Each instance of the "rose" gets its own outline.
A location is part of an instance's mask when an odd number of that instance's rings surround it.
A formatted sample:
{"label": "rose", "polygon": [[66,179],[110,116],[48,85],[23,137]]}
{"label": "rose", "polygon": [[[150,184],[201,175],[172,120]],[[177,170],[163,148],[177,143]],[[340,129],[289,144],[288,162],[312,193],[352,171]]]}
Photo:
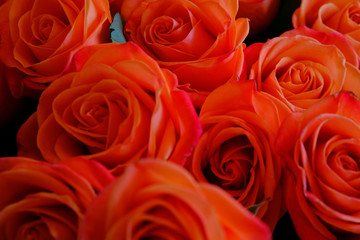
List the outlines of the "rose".
{"label": "rose", "polygon": [[342,34],[347,37],[355,49],[357,53],[360,53],[360,42],[359,25],[360,21],[359,19],[360,3],[356,0],[346,0],[342,1],[330,0],[320,0],[316,1],[308,0],[302,0],[299,8],[293,14],[293,27],[306,26],[324,32],[337,32]]}
{"label": "rose", "polygon": [[80,228],[79,239],[204,239],[213,240],[232,239],[271,239],[271,234],[267,227],[258,219],[234,200],[225,192],[213,185],[196,182],[185,169],[175,164],[157,159],[144,159],[126,167],[125,172],[100,193],[89,208]]}
{"label": "rose", "polygon": [[360,141],[360,101],[347,91],[325,98],[302,113],[298,112],[285,119],[278,135],[276,146],[279,153],[286,162],[290,172],[289,177],[284,180],[288,183],[287,206],[296,230],[301,239],[341,239],[346,236],[350,239],[356,239],[360,233],[360,218],[357,214],[360,210],[360,187],[358,181],[359,177]]}
{"label": "rose", "polygon": [[193,154],[192,159],[188,167],[195,178],[203,182],[208,182],[218,185],[234,197],[238,202],[246,207],[257,209],[257,216],[266,222],[272,231],[278,220],[283,214],[285,209],[282,200],[282,185],[280,181],[283,166],[280,159],[275,152],[273,144],[279,127],[282,121],[290,112],[288,108],[277,99],[264,93],[256,91],[254,81],[249,80],[233,83],[227,83],[210,93],[203,106],[200,113],[200,120],[203,128],[203,132]]}
{"label": "rose", "polygon": [[42,91],[46,86],[65,72],[73,55],[80,47],[106,41],[108,37],[107,31],[111,17],[109,10],[108,1],[104,0],[99,1],[89,0],[84,0],[73,2],[46,0],[34,1],[36,0],[9,0],[0,7],[0,33],[1,37],[0,54],[0,60],[4,62],[8,67],[16,68],[20,74],[14,75],[14,79],[9,79],[9,85],[14,95],[19,97],[23,94],[30,95],[34,95],[34,92]]}
{"label": "rose", "polygon": [[278,13],[280,0],[238,0],[239,4],[238,12],[237,13],[237,17],[249,18],[249,22],[250,26],[249,36],[252,37],[260,33],[266,29],[272,22]]}
{"label": "rose", "polygon": [[354,50],[346,39],[342,35],[333,33],[328,34],[305,28],[299,28],[287,32],[264,43],[259,43],[249,46],[245,51],[245,58],[246,70],[242,77],[256,80],[258,89],[268,93],[280,99],[290,107],[293,111],[302,110],[307,108],[314,103],[330,95],[342,90],[354,91],[356,95],[360,96],[360,73],[358,69],[358,59]]}
{"label": "rose", "polygon": [[[96,159],[115,172],[131,162],[142,157],[157,157],[183,164],[197,142],[201,131],[200,124],[194,108],[186,92],[179,90],[175,87],[177,83],[176,76],[166,69],[161,69],[153,59],[147,55],[135,44],[129,42],[124,44],[115,43],[90,46],[80,50],[74,58],[74,71],[56,80],[45,90],[40,98],[36,113],[25,122],[18,134],[19,155],[42,157],[49,162],[58,162],[71,156],[85,155],[92,159]],[[36,148],[40,150],[40,154],[36,154]]]}
{"label": "rose", "polygon": [[96,192],[99,191],[113,179],[113,176],[103,167],[98,163],[82,159],[73,159],[68,162],[61,165],[52,165],[48,163],[20,157],[10,157],[8,158],[0,158],[0,189],[1,193],[0,206],[0,238],[4,240],[21,239],[77,239],[78,227],[81,220],[83,219],[85,211],[96,195]]}
{"label": "rose", "polygon": [[237,1],[185,0],[169,0],[143,1],[123,0],[121,15],[125,21],[124,32],[128,40],[136,43],[144,49],[149,55],[158,60],[160,66],[170,69],[176,74],[183,89],[189,92],[195,105],[200,107],[208,93],[230,79],[237,78],[240,73],[243,60],[243,48],[242,43],[248,32],[248,20],[243,18],[235,19],[237,11]]}

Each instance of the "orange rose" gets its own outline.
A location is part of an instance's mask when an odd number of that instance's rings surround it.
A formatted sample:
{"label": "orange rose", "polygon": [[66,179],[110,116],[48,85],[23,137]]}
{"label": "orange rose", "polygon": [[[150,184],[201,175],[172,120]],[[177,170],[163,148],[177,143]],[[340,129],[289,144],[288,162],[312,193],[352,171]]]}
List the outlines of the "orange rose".
{"label": "orange rose", "polygon": [[328,34],[305,28],[300,28],[288,31],[278,37],[269,40],[265,43],[260,43],[254,44],[248,47],[245,52],[246,70],[243,77],[256,80],[258,89],[268,93],[278,98],[288,105],[293,111],[306,109],[311,105],[327,96],[343,90],[353,91],[356,95],[360,96],[360,72],[358,69],[358,59],[356,53],[347,40],[341,34]]}
{"label": "orange rose", "polygon": [[255,91],[254,81],[243,81],[234,83],[227,83],[212,92],[206,100],[200,113],[200,120],[203,128],[203,132],[193,154],[189,167],[194,176],[201,181],[209,182],[218,185],[234,197],[238,202],[247,207],[261,206],[257,211],[257,216],[262,219],[273,229],[285,210],[282,200],[282,187],[280,183],[280,179],[282,172],[282,164],[274,149],[273,143],[283,118],[289,114],[289,110],[278,100],[260,92]]}
{"label": "orange rose", "polygon": [[159,62],[160,66],[170,69],[176,74],[183,89],[189,92],[195,105],[200,106],[210,91],[233,78],[237,78],[241,71],[243,59],[243,49],[242,42],[248,33],[248,20],[243,18],[235,19],[238,7],[237,1],[187,0],[160,0],[152,1],[146,0],[140,1],[124,0],[121,13],[125,21],[124,32],[128,40],[137,43],[142,49]]}
{"label": "orange rose", "polygon": [[249,18],[249,22],[250,26],[249,36],[252,37],[260,33],[268,27],[272,22],[277,14],[279,7],[280,0],[238,0],[239,4],[238,12],[237,13],[237,17]]}
{"label": "orange rose", "polygon": [[249,239],[271,239],[271,234],[266,225],[240,205],[225,192],[213,185],[202,183],[197,183],[184,168],[169,162],[158,160],[145,159],[134,164],[128,166],[123,175],[119,177],[100,193],[88,210],[80,228],[79,239],[85,240],[96,239],[193,239],[200,240]]}
{"label": "orange rose", "polygon": [[9,79],[9,84],[11,88],[13,95],[19,96],[25,94],[29,95],[33,94],[33,90],[41,91],[51,82],[65,72],[73,55],[80,47],[105,41],[108,36],[107,32],[111,17],[107,0],[102,0],[98,1],[92,0],[68,1],[41,0],[37,1],[33,0],[9,0],[0,7],[0,34],[1,38],[0,53],[0,60],[10,67],[15,68],[20,72],[13,79]]}
{"label": "orange rose", "polygon": [[359,183],[360,165],[359,161],[360,157],[360,101],[347,91],[325,98],[302,113],[293,113],[289,118],[285,119],[279,133],[276,145],[278,151],[286,162],[291,174],[287,180],[288,186],[287,205],[296,230],[301,239],[314,239],[318,240],[327,239],[341,239],[345,236],[350,237],[345,239],[355,239],[359,237],[360,231],[360,187]]}
{"label": "orange rose", "polygon": [[175,88],[177,83],[176,76],[166,69],[161,69],[153,59],[147,55],[136,45],[130,42],[123,44],[116,43],[90,46],[80,50],[74,58],[76,71],[63,76],[52,83],[43,93],[40,99],[37,111],[22,127],[18,133],[19,155],[36,156],[36,147],[40,150],[41,155],[46,161],[57,162],[72,156],[85,155],[102,163],[110,169],[120,168],[141,157],[157,157],[183,164],[197,142],[201,131],[200,124],[194,108],[189,98],[185,92]]}
{"label": "orange rose", "polygon": [[104,167],[97,163],[82,159],[73,159],[62,165],[54,165],[25,158],[18,157],[0,158],[0,189],[1,193],[0,206],[0,239],[4,240],[23,239],[45,239],[64,240],[77,239],[78,227],[84,216],[85,211],[98,192],[114,178]]}
{"label": "orange rose", "polygon": [[358,54],[360,54],[360,20],[359,16],[360,6],[360,2],[356,0],[341,0],[343,1],[335,0],[302,0],[299,8],[293,14],[293,27],[306,26],[324,32],[337,32],[342,34],[348,38]]}

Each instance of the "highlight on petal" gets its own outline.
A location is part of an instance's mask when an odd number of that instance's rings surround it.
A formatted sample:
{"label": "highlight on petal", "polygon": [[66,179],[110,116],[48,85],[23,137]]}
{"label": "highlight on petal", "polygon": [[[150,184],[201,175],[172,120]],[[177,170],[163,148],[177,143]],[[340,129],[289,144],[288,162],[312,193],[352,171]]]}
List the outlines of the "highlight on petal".
{"label": "highlight on petal", "polygon": [[96,198],[86,214],[79,233],[81,239],[148,238],[148,237],[172,239],[231,239],[235,238],[258,239],[271,239],[271,234],[265,225],[223,191],[215,186],[197,183],[185,169],[176,164],[158,159],[143,159],[128,166],[125,171]]}

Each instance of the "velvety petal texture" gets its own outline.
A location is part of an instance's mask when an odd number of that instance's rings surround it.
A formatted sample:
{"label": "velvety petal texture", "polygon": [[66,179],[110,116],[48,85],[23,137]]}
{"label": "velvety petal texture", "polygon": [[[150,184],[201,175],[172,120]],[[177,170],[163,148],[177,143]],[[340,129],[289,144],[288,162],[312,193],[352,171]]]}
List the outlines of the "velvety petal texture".
{"label": "velvety petal texture", "polygon": [[269,40],[265,43],[256,43],[248,47],[245,51],[245,64],[246,68],[243,73],[243,78],[256,80],[258,89],[268,93],[281,100],[293,111],[302,111],[325,97],[336,93],[342,90],[352,91],[358,96],[360,96],[360,72],[358,69],[358,58],[356,53],[346,38],[340,34],[332,33],[327,34],[304,27],[288,31],[279,36]]}
{"label": "velvety petal texture", "polygon": [[197,183],[185,169],[176,164],[158,159],[143,159],[128,166],[121,177],[120,176],[99,194],[87,211],[85,218],[80,228],[79,239],[85,240],[96,239],[126,239],[130,240],[143,239],[200,239],[213,240],[238,239],[271,239],[271,234],[267,226],[218,187],[205,183]]}
{"label": "velvety petal texture", "polygon": [[289,212],[295,227],[301,239],[356,239],[360,233],[360,187],[359,182],[360,170],[360,110],[360,100],[348,92],[343,92],[325,98],[302,113],[294,113],[285,119],[279,132],[276,144],[276,148],[286,162],[290,173],[286,181],[288,185],[287,203]]}
{"label": "velvety petal texture", "polygon": [[142,157],[157,157],[170,160],[182,165],[190,154],[198,139],[201,132],[200,124],[194,108],[189,98],[185,92],[176,88],[177,81],[176,76],[166,69],[161,69],[155,61],[134,44],[129,42],[125,44],[112,43],[87,47],[78,52],[74,59],[72,67],[74,71],[53,82],[49,88],[44,91],[40,99],[37,111],[22,127],[18,133],[19,154],[27,156],[35,153],[38,147],[43,159],[52,162],[58,162],[71,156],[86,155],[101,162],[110,169],[119,170],[125,165]]}
{"label": "velvety petal texture", "polygon": [[289,109],[279,100],[255,89],[255,82],[250,80],[231,83],[227,83],[213,91],[206,100],[200,113],[200,119],[203,129],[203,133],[195,149],[188,167],[193,175],[200,181],[213,183],[224,189],[242,205],[256,208],[257,216],[263,219],[273,230],[279,218],[280,218],[286,210],[283,200],[281,179],[283,165],[274,148],[275,137],[283,119],[290,113]]}
{"label": "velvety petal texture", "polygon": [[10,157],[8,158],[0,158],[0,189],[2,193],[0,201],[0,238],[4,240],[23,239],[73,239],[77,239],[79,224],[83,219],[86,209],[93,200],[98,192],[102,190],[104,186],[110,183],[114,177],[102,166],[96,162],[80,158],[70,159],[59,166],[27,158],[17,157]]}
{"label": "velvety petal texture", "polygon": [[222,84],[233,78],[237,78],[241,71],[243,60],[243,42],[249,31],[248,20],[244,18],[235,19],[238,6],[237,1],[173,0],[140,1],[124,0],[121,12],[125,22],[124,31],[128,40],[136,43],[146,52],[158,61],[161,66],[171,70],[176,74],[183,89],[189,92],[195,105],[201,106],[208,93]]}
{"label": "velvety petal texture", "polygon": [[104,0],[97,1],[93,0],[79,0],[73,1],[63,0],[59,1],[53,0],[9,0],[0,7],[0,31],[2,43],[0,46],[0,59],[7,66],[15,69],[24,75],[20,78],[9,79],[12,92],[15,96],[29,95],[35,91],[42,91],[47,85],[67,71],[68,66],[74,53],[81,47],[106,41],[108,41],[109,34],[107,33],[111,18],[108,1]]}

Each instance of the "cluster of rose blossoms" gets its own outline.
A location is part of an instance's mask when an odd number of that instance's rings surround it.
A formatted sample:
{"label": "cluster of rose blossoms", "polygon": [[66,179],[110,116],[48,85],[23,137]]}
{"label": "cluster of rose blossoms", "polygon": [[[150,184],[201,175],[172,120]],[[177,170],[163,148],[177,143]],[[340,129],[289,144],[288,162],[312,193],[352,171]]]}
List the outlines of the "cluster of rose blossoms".
{"label": "cluster of rose blossoms", "polygon": [[202,239],[206,240],[271,239],[279,220],[288,213],[299,239],[360,239],[360,0],[301,0],[292,15],[292,28],[264,41],[245,42],[264,32],[276,17],[284,1],[276,0],[0,0],[0,125],[3,130],[23,112],[24,102],[31,97],[36,103],[36,108],[21,124],[16,132],[16,155],[0,157],[0,240],[27,239]]}

